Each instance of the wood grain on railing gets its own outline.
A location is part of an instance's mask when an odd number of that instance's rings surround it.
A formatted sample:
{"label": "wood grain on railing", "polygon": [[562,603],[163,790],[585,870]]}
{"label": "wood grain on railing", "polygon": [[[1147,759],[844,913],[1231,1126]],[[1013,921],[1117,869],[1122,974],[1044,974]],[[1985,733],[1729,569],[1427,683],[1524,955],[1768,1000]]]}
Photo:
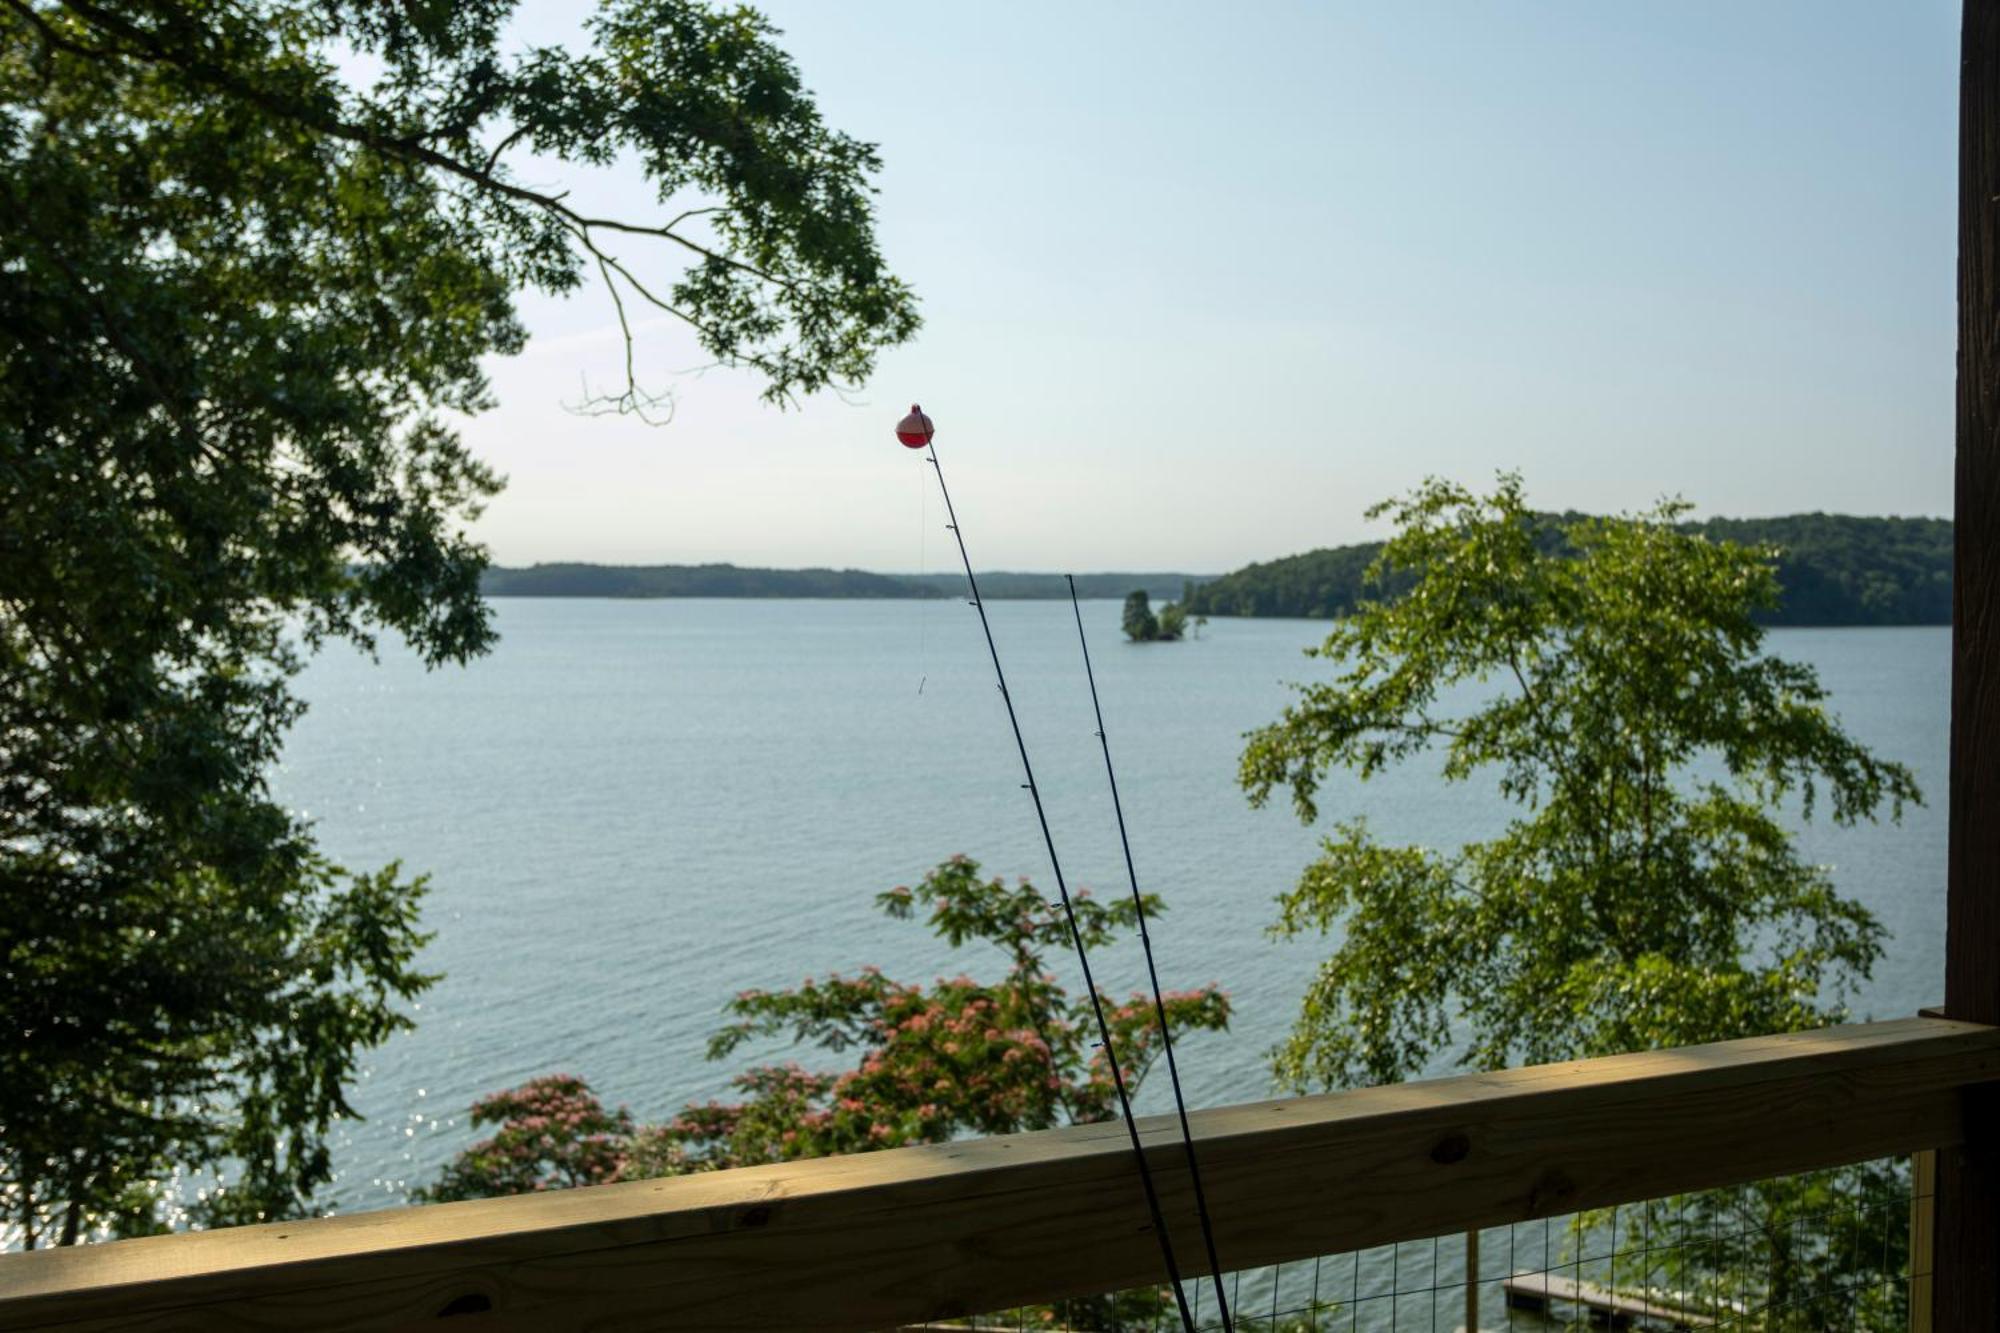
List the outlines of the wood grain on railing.
{"label": "wood grain on railing", "polygon": [[[1109,1124],[577,1190],[0,1256],[0,1328],[317,1330],[440,1327],[458,1333],[487,1329],[870,1329],[1156,1282],[1158,1258],[1122,1126]],[[1964,1086],[2000,1080],[2000,1028],[1916,1018],[1215,1109],[1191,1115],[1224,1265],[1249,1267],[1959,1143]],[[1170,1222],[1186,1255],[1200,1253],[1172,1118],[1142,1121]]]}

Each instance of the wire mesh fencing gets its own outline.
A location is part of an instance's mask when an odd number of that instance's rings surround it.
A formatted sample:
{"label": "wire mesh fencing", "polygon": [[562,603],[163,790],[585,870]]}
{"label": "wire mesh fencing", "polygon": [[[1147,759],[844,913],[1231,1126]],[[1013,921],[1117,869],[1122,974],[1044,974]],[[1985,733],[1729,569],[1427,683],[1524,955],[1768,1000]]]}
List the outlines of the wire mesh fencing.
{"label": "wire mesh fencing", "polygon": [[[1761,1333],[1851,1333],[1912,1329],[1912,1303],[1924,1308],[1930,1275],[1922,1222],[1930,1204],[1929,1174],[1895,1158],[1551,1218],[1228,1273],[1223,1282],[1233,1328],[1244,1333],[1535,1333],[1607,1327],[1638,1330],[1757,1330]],[[1161,1288],[1110,1293],[911,1328],[1023,1333],[1029,1330],[1178,1330],[1181,1325],[1169,1292]],[[1211,1281],[1204,1278],[1183,1284],[1202,1331],[1223,1328]]]}

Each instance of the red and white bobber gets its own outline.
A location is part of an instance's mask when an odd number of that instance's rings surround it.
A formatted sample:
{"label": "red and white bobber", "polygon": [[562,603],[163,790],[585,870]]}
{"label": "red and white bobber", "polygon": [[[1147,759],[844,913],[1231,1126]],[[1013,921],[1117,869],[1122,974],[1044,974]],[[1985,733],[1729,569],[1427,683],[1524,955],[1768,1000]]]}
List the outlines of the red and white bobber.
{"label": "red and white bobber", "polygon": [[934,432],[934,424],[917,404],[912,404],[909,414],[900,420],[896,427],[896,435],[900,442],[908,448],[919,449],[930,445]]}

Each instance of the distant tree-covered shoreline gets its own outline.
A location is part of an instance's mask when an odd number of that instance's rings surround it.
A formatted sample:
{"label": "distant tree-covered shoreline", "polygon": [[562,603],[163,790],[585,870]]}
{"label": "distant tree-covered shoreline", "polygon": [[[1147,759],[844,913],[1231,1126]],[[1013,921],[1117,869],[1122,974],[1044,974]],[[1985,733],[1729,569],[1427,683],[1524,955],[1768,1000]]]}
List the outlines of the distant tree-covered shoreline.
{"label": "distant tree-covered shoreline", "polygon": [[[1780,598],[1777,608],[1757,616],[1761,624],[1776,626],[1829,626],[1950,624],[1952,523],[1938,518],[1880,518],[1814,513],[1770,518],[1700,520],[1679,525],[1680,529],[1714,539],[1775,548]],[[1351,613],[1362,592],[1364,572],[1382,549],[1378,542],[1318,550],[1250,566],[1190,588],[1184,600],[1189,613],[1216,616],[1331,618]],[[1394,579],[1384,592],[1399,591]],[[1562,523],[1580,517],[1560,515]]]}
{"label": "distant tree-covered shoreline", "polygon": [[[1939,518],[1882,518],[1816,513],[1769,518],[1716,518],[1680,524],[1681,530],[1742,544],[1775,547],[1781,601],[1774,611],[1758,613],[1759,623],[1774,626],[1943,625],[1951,621],[1952,524]],[[964,596],[962,573],[890,574],[851,569],[774,569],[725,564],[618,566],[569,562],[486,570],[481,590],[489,597],[740,598],[939,598]],[[1160,600],[1176,600],[1189,616],[1333,618],[1352,612],[1379,542],[1327,548],[1251,565],[1220,577],[1174,573],[1096,573],[1076,575],[1077,590],[1084,598],[1122,598],[1137,588]],[[1061,573],[980,571],[980,593],[991,600],[1067,598],[1068,587]],[[1582,516],[1550,516],[1553,526]]]}
{"label": "distant tree-covered shoreline", "polygon": [[[730,564],[620,566],[565,562],[518,568],[490,567],[485,572],[481,590],[488,597],[731,598],[953,598],[965,595],[965,577],[956,571],[906,576],[851,569],[788,569],[741,567]],[[1136,586],[1160,596],[1172,595],[1204,576],[1175,573],[1104,573],[1076,575],[1077,592],[1085,598],[1121,597]],[[991,600],[1068,598],[1068,585],[1061,573],[980,571],[980,593]]]}
{"label": "distant tree-covered shoreline", "polygon": [[578,563],[558,563],[519,568],[490,567],[485,573],[481,589],[487,597],[730,598],[931,598],[945,595],[940,591],[890,576],[860,570],[747,568],[724,564],[640,566],[613,566]]}

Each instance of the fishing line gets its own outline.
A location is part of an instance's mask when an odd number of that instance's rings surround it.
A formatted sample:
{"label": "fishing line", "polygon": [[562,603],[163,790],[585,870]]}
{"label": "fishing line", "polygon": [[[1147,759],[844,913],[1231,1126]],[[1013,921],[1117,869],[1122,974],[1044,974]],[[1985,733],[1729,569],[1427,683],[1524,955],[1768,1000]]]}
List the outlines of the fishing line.
{"label": "fishing line", "polygon": [[1123,1074],[1091,969],[1075,910],[1065,882],[1014,704],[1007,686],[997,647],[935,448],[933,423],[914,404],[910,415],[897,426],[898,437],[907,447],[926,448],[947,508],[948,528],[955,536],[971,595],[970,603],[977,611],[1026,779],[1022,785],[1030,793],[1076,951],[1127,1131],[1138,1167],[1146,1201],[1185,1333],[1195,1333],[1196,1324],[1187,1302],[1149,1164],[1133,1116]]}
{"label": "fishing line", "polygon": [[1186,1160],[1223,1328],[1228,1333],[1233,1329],[1223,1286],[1223,1270],[1217,1255],[1212,1226],[1191,1133],[1168,1020],[1147,927],[1146,913],[1137,877],[1094,676],[1073,575],[1066,576],[1096,722],[1096,737],[1100,742],[1155,1009],[1175,1103]]}
{"label": "fishing line", "polygon": [[[920,587],[927,587],[928,488],[919,474],[918,481],[920,520],[918,529],[919,537],[918,583]],[[918,606],[920,682],[916,693],[921,697],[927,678],[927,639],[930,614],[927,606]]]}

